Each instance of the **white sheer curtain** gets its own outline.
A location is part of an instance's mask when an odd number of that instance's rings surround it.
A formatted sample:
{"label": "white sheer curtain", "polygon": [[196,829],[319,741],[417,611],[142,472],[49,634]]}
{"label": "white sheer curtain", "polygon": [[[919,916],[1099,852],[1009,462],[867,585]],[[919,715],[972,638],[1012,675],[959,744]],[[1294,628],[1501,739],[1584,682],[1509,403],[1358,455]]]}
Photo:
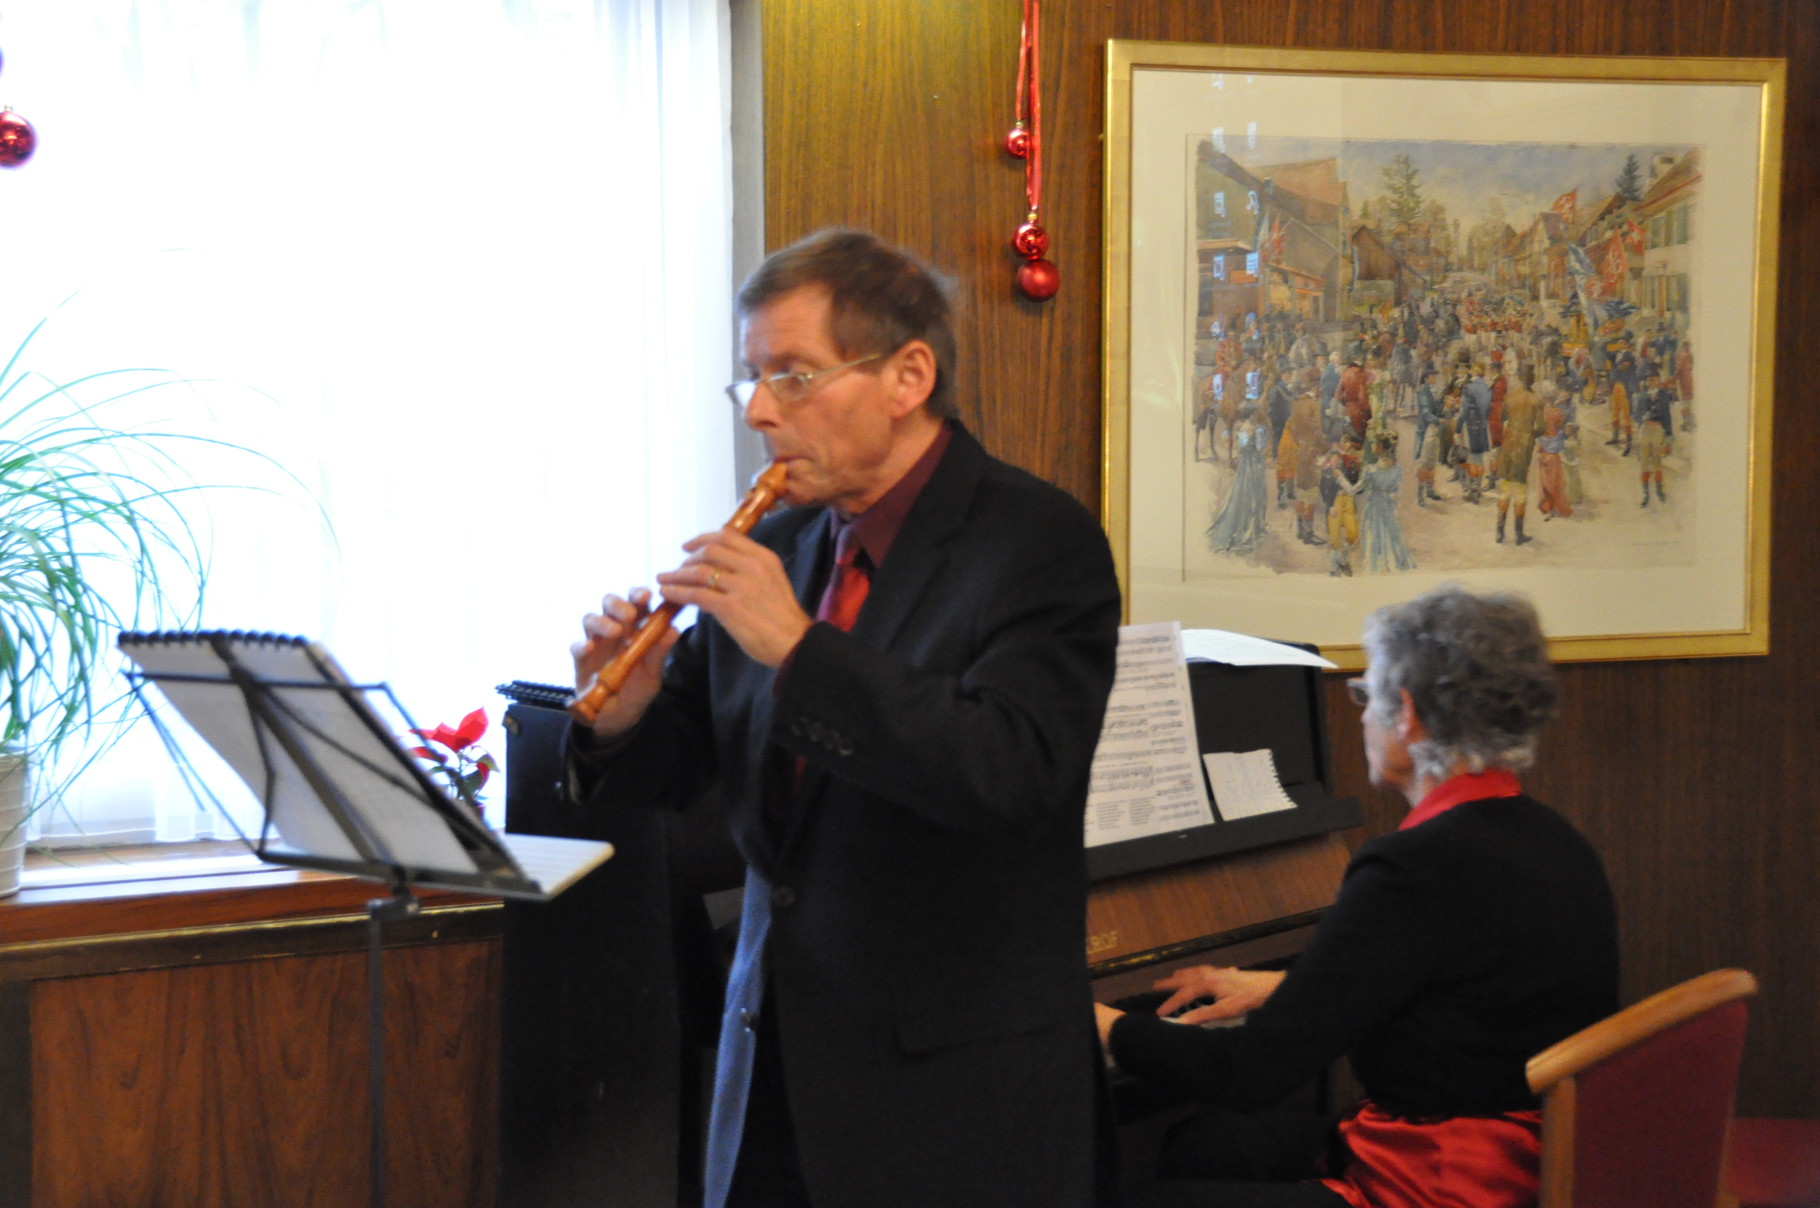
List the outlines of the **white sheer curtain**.
{"label": "white sheer curtain", "polygon": [[[682,539],[722,521],[734,501],[732,415],[718,391],[731,375],[727,0],[25,0],[0,14],[0,98],[35,124],[36,157],[0,178],[0,209],[10,228],[0,312],[0,350],[51,314],[31,354],[37,368],[62,378],[128,366],[166,367],[196,384],[151,394],[144,417],[266,451],[307,486],[333,519],[333,540],[294,497],[219,492],[196,522],[213,530],[215,555],[203,624],[320,637],[355,678],[387,681],[422,726],[505,708],[493,685],[516,678],[563,682],[579,616],[600,598],[675,564]],[[41,829],[124,839],[225,834],[176,783],[150,728],[143,726],[79,780],[64,813],[41,817]],[[236,458],[211,456],[196,463],[204,480],[273,483],[276,476]],[[484,745],[503,756],[497,725]]]}

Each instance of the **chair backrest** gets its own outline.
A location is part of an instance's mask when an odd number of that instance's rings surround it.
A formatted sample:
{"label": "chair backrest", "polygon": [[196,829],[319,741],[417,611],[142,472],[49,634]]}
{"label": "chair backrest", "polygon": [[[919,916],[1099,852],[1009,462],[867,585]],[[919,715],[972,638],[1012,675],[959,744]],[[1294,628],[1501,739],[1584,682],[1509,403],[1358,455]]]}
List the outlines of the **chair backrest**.
{"label": "chair backrest", "polygon": [[1747,1020],[1746,1000],[1757,992],[1756,980],[1747,972],[1727,969],[1705,974],[1644,1000],[1564,1040],[1528,1061],[1528,1084],[1544,1101],[1540,1208],[1712,1208],[1717,1199]]}

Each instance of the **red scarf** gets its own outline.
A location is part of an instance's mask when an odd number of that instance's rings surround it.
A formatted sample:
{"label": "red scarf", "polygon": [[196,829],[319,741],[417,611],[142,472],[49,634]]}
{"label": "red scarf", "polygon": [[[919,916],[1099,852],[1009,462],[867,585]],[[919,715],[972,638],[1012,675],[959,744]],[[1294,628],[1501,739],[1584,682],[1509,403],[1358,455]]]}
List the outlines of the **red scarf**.
{"label": "red scarf", "polygon": [[1519,796],[1522,789],[1515,775],[1508,770],[1495,768],[1476,773],[1465,773],[1454,776],[1432,788],[1401,822],[1399,830],[1410,829],[1456,806],[1470,801]]}

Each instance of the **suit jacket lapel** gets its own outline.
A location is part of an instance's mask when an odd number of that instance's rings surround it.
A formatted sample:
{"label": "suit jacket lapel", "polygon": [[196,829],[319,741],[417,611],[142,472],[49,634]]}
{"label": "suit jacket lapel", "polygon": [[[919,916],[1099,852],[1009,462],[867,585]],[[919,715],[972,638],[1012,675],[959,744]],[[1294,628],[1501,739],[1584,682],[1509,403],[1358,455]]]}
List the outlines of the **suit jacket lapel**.
{"label": "suit jacket lapel", "polygon": [[852,632],[875,649],[889,649],[898,644],[903,626],[918,603],[937,581],[948,560],[945,544],[963,525],[985,458],[984,450],[957,423],[944,456],[909,512],[883,565],[875,575],[871,591]]}
{"label": "suit jacket lapel", "polygon": [[[962,526],[987,458],[983,448],[957,423],[947,450],[904,521],[853,627],[853,636],[874,648],[884,650],[901,647],[902,630],[917,603],[930,589],[948,560],[945,544]],[[806,611],[813,615],[819,603],[808,594],[825,579],[830,521],[825,516],[800,533],[790,576]],[[828,773],[809,765],[790,805],[786,832],[776,850],[781,861],[818,807]],[[768,735],[773,705],[768,696],[754,711]],[[767,743],[764,748],[779,758],[788,759],[779,747]]]}
{"label": "suit jacket lapel", "polygon": [[[748,783],[756,788],[749,798],[757,802],[749,830],[774,858],[772,865],[781,860],[790,837],[797,833],[812,793],[809,776],[798,787],[794,757],[769,740],[776,701],[769,677],[763,689],[753,693],[750,734],[766,739],[749,745]],[[822,515],[799,530],[786,568],[799,603],[812,617],[818,605],[817,590],[826,575],[822,563],[828,560],[830,519],[825,509]],[[764,803],[777,793],[794,798],[787,803],[788,824],[785,835],[777,835],[765,814]]]}

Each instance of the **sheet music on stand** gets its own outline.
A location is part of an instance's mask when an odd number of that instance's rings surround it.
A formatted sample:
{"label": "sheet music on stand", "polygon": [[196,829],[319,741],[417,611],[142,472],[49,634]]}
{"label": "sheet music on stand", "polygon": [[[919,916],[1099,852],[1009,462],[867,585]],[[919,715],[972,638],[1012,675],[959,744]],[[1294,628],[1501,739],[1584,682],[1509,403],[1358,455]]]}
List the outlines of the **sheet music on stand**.
{"label": "sheet music on stand", "polygon": [[1121,627],[1117,668],[1091,770],[1085,819],[1085,841],[1089,875],[1095,882],[1320,835],[1360,824],[1362,816],[1356,798],[1333,797],[1321,675],[1334,666],[1310,647],[1217,630],[1182,630],[1175,621]]}
{"label": "sheet music on stand", "polygon": [[[325,648],[300,638],[229,631],[121,634],[117,646],[140,667],[128,677],[194,792],[220,806],[195,774],[180,744],[141,689],[149,681],[259,798],[266,812],[257,841],[241,836],[263,860],[282,865],[338,872],[392,884],[476,891],[541,901],[553,897],[611,855],[611,845],[597,842],[495,833],[465,804],[451,799],[404,749],[396,736],[415,727],[388,687],[351,682]],[[397,721],[388,726],[376,701]]]}
{"label": "sheet music on stand", "polygon": [[1120,630],[1116,675],[1091,770],[1084,838],[1089,848],[1214,823],[1212,805],[1201,769],[1179,622],[1123,626]]}

